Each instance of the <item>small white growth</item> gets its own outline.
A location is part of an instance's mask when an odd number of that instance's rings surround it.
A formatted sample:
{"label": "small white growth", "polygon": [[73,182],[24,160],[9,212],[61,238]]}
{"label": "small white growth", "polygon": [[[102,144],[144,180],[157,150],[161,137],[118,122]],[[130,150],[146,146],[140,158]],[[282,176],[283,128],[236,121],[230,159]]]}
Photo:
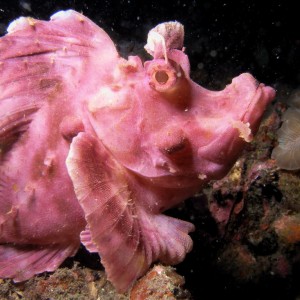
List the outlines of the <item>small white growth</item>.
{"label": "small white growth", "polygon": [[118,93],[112,90],[111,88],[107,87],[102,87],[102,88],[98,90],[100,91],[94,95],[96,96],[91,97],[88,102],[88,110],[92,113],[94,113],[103,108],[107,107],[111,107],[118,102],[119,97]]}
{"label": "small white growth", "polygon": [[8,27],[7,30],[8,33],[12,33],[23,28],[28,25],[28,22],[26,17],[21,17],[11,22]]}
{"label": "small white growth", "polygon": [[245,123],[244,123],[241,121],[232,121],[231,123],[233,128],[234,128],[238,129],[239,133],[239,137],[240,137],[246,141],[247,142],[251,142],[253,138],[249,122]]}
{"label": "small white growth", "polygon": [[47,176],[49,173],[54,164],[55,158],[55,154],[50,151],[49,150],[46,154],[46,155],[43,162],[44,166],[42,170],[42,174],[43,176]]}
{"label": "small white growth", "polygon": [[51,16],[50,19],[50,20],[54,20],[65,19],[73,15],[74,15],[74,11],[72,10],[67,10],[65,11],[59,11]]}
{"label": "small white growth", "polygon": [[200,173],[199,175],[198,173],[198,178],[201,180],[203,180],[207,178],[207,175],[205,174]]}
{"label": "small white growth", "polygon": [[150,30],[148,34],[147,43],[144,48],[149,54],[155,58],[164,57],[166,61],[168,60],[167,56],[167,52],[171,49],[183,49],[184,32],[184,28],[182,24],[178,22],[174,21],[175,22],[165,22],[158,25],[154,28]]}
{"label": "small white growth", "polygon": [[45,157],[44,161],[44,165],[47,167],[51,167],[54,159],[54,156],[53,155],[49,155],[49,154]]}

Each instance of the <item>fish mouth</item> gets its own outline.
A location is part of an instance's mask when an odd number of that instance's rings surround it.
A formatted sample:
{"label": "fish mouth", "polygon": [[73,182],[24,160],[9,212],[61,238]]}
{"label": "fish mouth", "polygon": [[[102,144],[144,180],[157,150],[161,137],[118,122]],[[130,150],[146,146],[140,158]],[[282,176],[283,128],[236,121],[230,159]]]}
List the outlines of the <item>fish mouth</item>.
{"label": "fish mouth", "polygon": [[275,91],[271,88],[264,85],[255,80],[256,81],[252,83],[256,85],[256,87],[245,110],[243,114],[239,120],[235,120],[230,122],[232,127],[237,129],[240,137],[247,142],[251,142],[259,127],[260,121],[263,116],[265,110],[268,105],[273,99],[275,95]]}

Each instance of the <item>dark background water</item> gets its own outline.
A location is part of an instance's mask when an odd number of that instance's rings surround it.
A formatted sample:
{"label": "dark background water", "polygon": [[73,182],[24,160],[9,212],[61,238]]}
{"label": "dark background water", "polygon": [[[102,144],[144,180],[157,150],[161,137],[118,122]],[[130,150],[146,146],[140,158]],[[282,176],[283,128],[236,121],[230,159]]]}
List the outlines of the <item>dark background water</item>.
{"label": "dark background water", "polygon": [[[213,88],[219,88],[234,76],[246,71],[252,73],[257,79],[278,89],[285,85],[291,89],[298,88],[300,84],[300,14],[296,7],[287,1],[229,1],[206,0],[140,1],[128,0],[124,1],[106,0],[95,1],[86,0],[82,1],[76,0],[59,1],[25,0],[18,1],[6,0],[0,0],[0,35],[5,34],[7,26],[11,21],[20,16],[30,16],[41,19],[48,19],[51,15],[59,10],[71,8],[82,12],[105,30],[125,53],[141,52],[143,46],[146,42],[146,37],[149,30],[159,23],[170,20],[179,20],[185,27],[185,45],[190,58],[193,75],[200,84]],[[197,286],[207,285],[206,292],[211,290],[211,294],[220,297],[225,294],[233,299],[235,295],[231,293],[226,293],[226,285],[218,280],[209,283],[203,278],[198,279],[192,276],[186,276],[188,280],[187,285],[193,292],[195,299],[211,299],[197,294]],[[266,290],[270,290],[269,298],[259,296],[259,291],[254,291],[251,295],[252,299],[280,299],[271,291],[275,288],[267,285]],[[184,267],[180,266],[181,272],[187,272]],[[240,293],[244,299],[248,299],[247,295]]]}
{"label": "dark background water", "polygon": [[300,38],[299,11],[288,1],[255,1],[181,0],[166,1],[102,0],[83,0],[52,1],[32,0],[0,0],[0,34],[4,34],[8,23],[21,15],[29,15],[36,18],[47,19],[58,10],[71,8],[82,12],[106,30],[118,45],[122,40],[132,44],[133,50],[135,44],[145,44],[147,32],[158,23],[169,20],[177,20],[183,23],[185,27],[185,45],[191,61],[192,70],[201,72],[203,84],[213,87],[217,87],[219,82],[228,77],[235,76],[242,72],[249,71],[259,80],[269,84],[286,83],[296,87],[300,84]]}

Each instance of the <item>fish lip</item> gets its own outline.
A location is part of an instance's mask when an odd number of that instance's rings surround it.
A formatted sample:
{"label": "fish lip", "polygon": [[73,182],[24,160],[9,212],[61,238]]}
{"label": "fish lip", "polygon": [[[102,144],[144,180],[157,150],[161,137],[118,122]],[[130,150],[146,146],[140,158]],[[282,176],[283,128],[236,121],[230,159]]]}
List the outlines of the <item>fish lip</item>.
{"label": "fish lip", "polygon": [[254,123],[259,123],[259,120],[263,117],[264,113],[268,106],[273,100],[275,98],[276,92],[273,88],[265,85],[266,84],[261,83],[257,83],[257,86],[253,96],[249,103],[245,112],[241,119],[242,122],[245,123],[249,122],[251,126],[256,124]]}
{"label": "fish lip", "polygon": [[259,126],[260,121],[267,107],[273,100],[277,92],[271,87],[259,82],[249,73],[243,73],[237,77],[233,78],[232,82],[233,86],[235,85],[238,87],[243,87],[247,90],[244,91],[245,94],[250,93],[249,97],[242,110],[242,114],[236,119],[244,123],[244,124],[249,123],[251,129],[254,134]]}

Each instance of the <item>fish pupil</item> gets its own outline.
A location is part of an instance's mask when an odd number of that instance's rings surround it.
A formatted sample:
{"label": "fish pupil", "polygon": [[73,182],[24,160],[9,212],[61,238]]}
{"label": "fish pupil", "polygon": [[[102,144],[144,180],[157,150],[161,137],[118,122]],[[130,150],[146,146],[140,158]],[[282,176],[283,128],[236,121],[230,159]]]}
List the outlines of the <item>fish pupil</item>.
{"label": "fish pupil", "polygon": [[167,83],[167,82],[169,78],[168,74],[164,71],[157,71],[155,75],[155,78],[159,84],[163,84]]}

